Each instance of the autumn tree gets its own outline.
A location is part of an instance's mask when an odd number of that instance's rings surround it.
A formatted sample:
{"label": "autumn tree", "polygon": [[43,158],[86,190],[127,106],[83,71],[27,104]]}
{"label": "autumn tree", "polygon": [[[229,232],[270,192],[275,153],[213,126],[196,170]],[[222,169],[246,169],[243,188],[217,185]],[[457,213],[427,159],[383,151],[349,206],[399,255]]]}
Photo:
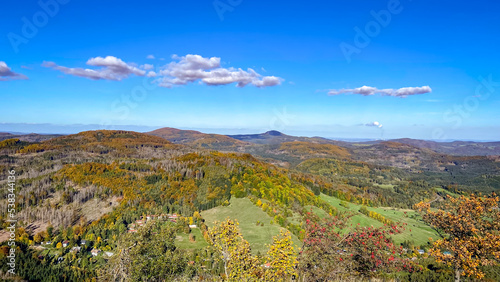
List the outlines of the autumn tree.
{"label": "autumn tree", "polygon": [[395,272],[405,269],[412,271],[413,267],[409,260],[403,257],[402,247],[397,247],[393,242],[391,236],[401,232],[403,225],[384,226],[379,228],[355,226],[351,225],[349,218],[329,217],[320,220],[314,213],[309,213],[306,220],[306,235],[304,239],[302,250],[299,256],[299,269],[304,278],[308,281],[325,281],[343,279],[348,279],[353,276],[371,277],[380,272]]}
{"label": "autumn tree", "polygon": [[43,234],[44,233],[40,232],[38,233],[34,236],[33,241],[38,244],[42,242],[43,238]]}
{"label": "autumn tree", "polygon": [[277,281],[290,280],[292,277],[297,275],[296,271],[297,259],[297,255],[294,249],[292,244],[293,244],[290,232],[288,231],[281,230],[280,234],[273,237],[273,244],[269,246],[269,249],[267,253],[268,256],[266,265],[270,267],[265,272],[265,281]]}
{"label": "autumn tree", "polygon": [[233,281],[246,281],[253,280],[259,276],[259,271],[256,257],[252,257],[249,243],[243,239],[238,227],[238,222],[227,218],[224,222],[215,222],[213,227],[208,229],[208,241],[217,251],[224,264],[224,270],[226,279]]}
{"label": "autumn tree", "polygon": [[455,281],[459,281],[461,276],[480,278],[484,277],[484,273],[481,271],[480,266],[493,265],[499,264],[500,256],[500,221],[499,198],[495,193],[488,197],[484,197],[474,194],[469,197],[463,196],[456,198],[449,196],[445,205],[444,210],[434,210],[430,208],[430,204],[421,202],[415,206],[423,213],[423,219],[432,226],[447,234],[442,239],[435,241],[430,253],[439,262],[444,262],[449,266],[455,268]]}

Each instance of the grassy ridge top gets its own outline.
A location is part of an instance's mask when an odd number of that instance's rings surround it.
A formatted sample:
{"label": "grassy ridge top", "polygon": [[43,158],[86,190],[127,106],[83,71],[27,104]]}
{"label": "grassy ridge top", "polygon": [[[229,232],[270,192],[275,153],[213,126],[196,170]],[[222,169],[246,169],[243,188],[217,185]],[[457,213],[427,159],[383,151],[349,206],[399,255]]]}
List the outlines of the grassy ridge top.
{"label": "grassy ridge top", "polygon": [[[285,228],[280,227],[277,223],[271,223],[272,218],[258,207],[253,204],[248,198],[238,198],[232,197],[229,206],[222,206],[201,212],[201,214],[209,227],[213,226],[215,221],[221,222],[228,218],[238,221],[244,239],[249,242],[254,253],[260,252],[263,255],[268,249],[267,245],[273,244],[272,238],[279,234],[280,230]],[[295,244],[294,249],[298,250],[297,246],[301,245],[300,241],[296,236],[292,234],[292,239]],[[262,226],[257,224],[258,221],[264,224]]]}

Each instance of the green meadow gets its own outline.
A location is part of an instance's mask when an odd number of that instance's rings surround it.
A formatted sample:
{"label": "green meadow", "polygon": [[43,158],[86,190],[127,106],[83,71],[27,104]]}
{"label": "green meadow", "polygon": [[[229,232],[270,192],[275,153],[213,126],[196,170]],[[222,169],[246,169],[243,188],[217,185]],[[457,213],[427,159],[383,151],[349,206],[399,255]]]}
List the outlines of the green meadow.
{"label": "green meadow", "polygon": [[[261,254],[265,254],[268,249],[268,245],[272,244],[272,238],[279,233],[282,227],[275,223],[271,223],[272,218],[270,217],[258,207],[253,204],[248,198],[237,198],[233,197],[230,202],[230,206],[221,206],[202,212],[201,215],[205,220],[207,225],[211,227],[215,221],[222,221],[228,218],[238,221],[241,232],[245,240],[249,242],[254,253],[260,252]],[[295,244],[295,249],[301,245],[299,240],[296,236],[292,234],[292,239]],[[258,221],[263,223],[263,227],[261,224],[257,225]]]}
{"label": "green meadow", "polygon": [[[430,238],[435,239],[439,238],[437,232],[424,222],[422,220],[420,215],[416,211],[409,209],[400,209],[389,207],[367,207],[368,210],[378,213],[394,222],[406,223],[406,229],[400,234],[394,235],[393,237],[396,243],[400,243],[406,240],[413,241],[416,246],[422,245],[422,246],[426,245]],[[341,200],[337,198],[321,194],[320,198],[336,208],[340,211],[348,211],[353,213],[355,215],[351,218],[353,226],[359,223],[362,226],[370,226],[379,227],[384,224],[359,212],[361,205],[351,203],[347,203],[347,208],[341,205]],[[325,214],[318,213],[319,209],[312,209],[321,216]]]}

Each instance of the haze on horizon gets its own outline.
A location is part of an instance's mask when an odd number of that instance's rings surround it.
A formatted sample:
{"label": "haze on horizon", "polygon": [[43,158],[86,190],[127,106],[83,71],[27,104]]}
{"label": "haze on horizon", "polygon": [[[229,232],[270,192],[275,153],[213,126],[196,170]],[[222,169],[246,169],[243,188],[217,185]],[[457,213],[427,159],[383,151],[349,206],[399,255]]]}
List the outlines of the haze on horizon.
{"label": "haze on horizon", "polygon": [[0,18],[0,96],[3,106],[0,115],[0,131],[50,133],[72,133],[93,129],[134,129],[146,131],[162,127],[171,127],[223,134],[260,133],[274,129],[290,135],[343,138],[393,139],[405,137],[430,140],[500,140],[499,110],[500,72],[498,68],[500,43],[499,3],[490,1],[395,1],[311,1],[307,3],[278,1],[144,1],[140,3],[117,1],[73,1],[44,0],[28,4],[17,1],[5,1]]}

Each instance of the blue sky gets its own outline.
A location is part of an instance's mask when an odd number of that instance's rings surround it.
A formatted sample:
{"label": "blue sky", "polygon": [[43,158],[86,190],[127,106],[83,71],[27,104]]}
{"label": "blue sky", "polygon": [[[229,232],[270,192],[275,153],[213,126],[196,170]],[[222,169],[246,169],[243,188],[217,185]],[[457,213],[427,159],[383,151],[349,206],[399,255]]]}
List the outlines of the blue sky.
{"label": "blue sky", "polygon": [[[38,1],[3,1],[0,13],[0,131],[68,132],[81,130],[73,124],[91,125],[84,128],[123,128],[127,125],[141,126],[145,130],[165,126],[219,133],[256,133],[273,129],[295,135],[347,138],[391,138],[406,137],[424,139],[500,140],[500,68],[500,19],[498,15],[500,4],[496,1],[426,1],[422,0],[378,1],[259,1],[255,0],[185,1],[116,1],[42,0]],[[84,69],[93,69],[93,80]]]}

